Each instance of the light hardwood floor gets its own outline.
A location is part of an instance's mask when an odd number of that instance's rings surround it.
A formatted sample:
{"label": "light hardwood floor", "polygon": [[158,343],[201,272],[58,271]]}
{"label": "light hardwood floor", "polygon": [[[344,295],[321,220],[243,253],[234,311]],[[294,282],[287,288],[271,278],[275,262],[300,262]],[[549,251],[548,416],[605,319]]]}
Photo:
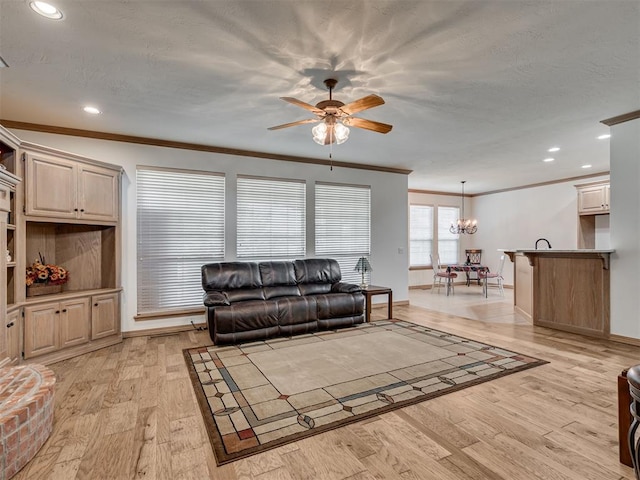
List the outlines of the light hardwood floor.
{"label": "light hardwood floor", "polygon": [[[489,322],[481,318],[467,319],[413,305],[394,308],[395,317],[508,348],[550,361],[547,365],[524,371],[316,436],[217,468],[182,357],[182,349],[210,343],[206,332],[190,332],[164,337],[127,339],[124,343],[50,366],[58,376],[54,432],[37,456],[16,476],[17,480],[54,479],[207,479],[250,480],[411,479],[418,480],[493,479],[516,480],[543,479],[590,480],[633,479],[632,470],[618,463],[616,377],[622,369],[640,362],[640,348],[538,328],[522,322]],[[474,308],[477,316],[490,320],[497,304],[480,300]],[[374,319],[387,310],[374,308]]]}

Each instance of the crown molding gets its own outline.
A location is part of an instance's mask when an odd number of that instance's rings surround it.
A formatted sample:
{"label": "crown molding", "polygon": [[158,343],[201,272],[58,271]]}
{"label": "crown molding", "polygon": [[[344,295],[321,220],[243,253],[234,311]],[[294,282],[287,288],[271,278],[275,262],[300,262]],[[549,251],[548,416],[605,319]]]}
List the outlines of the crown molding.
{"label": "crown molding", "polygon": [[0,119],[0,125],[8,128],[96,139],[178,149],[200,151],[205,152],[267,159],[337,167],[409,175],[412,170],[357,163],[334,161],[255,151],[176,141],[96,131],[46,125],[23,122],[6,119]]}

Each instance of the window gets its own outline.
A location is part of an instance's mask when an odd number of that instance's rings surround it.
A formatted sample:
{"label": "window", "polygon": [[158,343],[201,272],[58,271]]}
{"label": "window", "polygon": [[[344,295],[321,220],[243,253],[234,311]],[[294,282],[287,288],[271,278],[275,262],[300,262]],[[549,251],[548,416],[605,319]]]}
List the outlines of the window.
{"label": "window", "polygon": [[201,266],[206,263],[224,260],[224,205],[225,177],[221,174],[191,171],[138,167],[137,174],[137,292],[138,313],[147,313],[180,308],[202,306]]}
{"label": "window", "polygon": [[441,264],[453,264],[458,263],[459,239],[459,235],[451,233],[449,229],[452,223],[455,224],[459,217],[459,207],[438,207],[437,213],[438,217],[438,250]]}
{"label": "window", "polygon": [[433,234],[433,207],[424,205],[410,205],[410,266],[431,266],[430,256],[432,252]]}
{"label": "window", "polygon": [[346,282],[360,284],[362,279],[361,274],[353,270],[360,256],[370,258],[370,187],[316,183],[315,200],[315,257],[325,257],[337,259],[342,273],[342,280]]}
{"label": "window", "polygon": [[244,261],[274,259],[283,260],[306,256],[306,186],[305,181],[239,176],[237,182],[237,258]]}

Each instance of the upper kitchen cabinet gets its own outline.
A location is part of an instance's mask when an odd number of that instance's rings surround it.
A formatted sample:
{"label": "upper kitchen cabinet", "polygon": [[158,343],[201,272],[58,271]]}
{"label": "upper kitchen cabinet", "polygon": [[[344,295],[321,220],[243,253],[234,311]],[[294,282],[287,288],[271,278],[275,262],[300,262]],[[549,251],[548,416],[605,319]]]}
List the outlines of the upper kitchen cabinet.
{"label": "upper kitchen cabinet", "polygon": [[593,184],[577,186],[578,192],[578,211],[579,215],[609,214],[610,209],[609,205],[610,191],[610,186],[608,182],[606,183]]}
{"label": "upper kitchen cabinet", "polygon": [[78,156],[54,151],[38,151],[36,146],[27,146],[23,151],[25,166],[26,192],[25,199],[25,214],[29,217],[46,217],[52,220],[75,220],[83,222],[114,223],[119,219],[119,192],[120,168],[88,160]]}

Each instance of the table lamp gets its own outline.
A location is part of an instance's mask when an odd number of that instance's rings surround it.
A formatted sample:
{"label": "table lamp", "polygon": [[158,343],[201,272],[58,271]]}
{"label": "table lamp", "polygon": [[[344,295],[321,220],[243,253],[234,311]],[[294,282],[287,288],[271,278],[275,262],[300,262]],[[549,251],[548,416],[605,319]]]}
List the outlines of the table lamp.
{"label": "table lamp", "polygon": [[356,271],[361,273],[362,277],[361,288],[367,288],[368,285],[365,281],[365,273],[372,271],[371,265],[366,257],[360,257],[355,267]]}

